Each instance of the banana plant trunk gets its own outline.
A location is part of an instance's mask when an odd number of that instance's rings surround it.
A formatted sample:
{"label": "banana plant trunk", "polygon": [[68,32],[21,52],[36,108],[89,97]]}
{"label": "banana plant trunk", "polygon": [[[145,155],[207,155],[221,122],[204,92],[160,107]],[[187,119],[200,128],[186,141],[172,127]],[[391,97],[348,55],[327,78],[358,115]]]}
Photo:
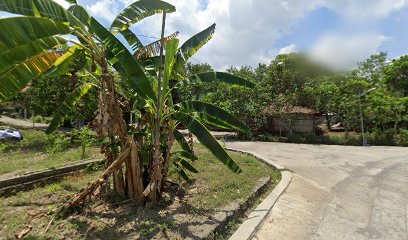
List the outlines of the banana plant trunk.
{"label": "banana plant trunk", "polygon": [[161,145],[161,115],[163,107],[162,104],[162,91],[163,59],[164,37],[165,25],[166,13],[164,10],[163,14],[162,21],[160,52],[159,68],[158,77],[157,99],[156,108],[156,115],[153,138],[153,148],[152,150],[153,154],[149,172],[150,176],[149,183],[147,187],[144,192],[144,195],[148,197],[149,202],[154,203],[157,201],[160,195],[162,186],[162,181],[163,177],[162,172],[163,167]]}
{"label": "banana plant trunk", "polygon": [[173,131],[170,127],[169,130],[167,138],[167,148],[163,158],[162,178],[162,185],[163,187],[166,180],[169,168],[170,160],[170,156],[171,150],[174,144],[175,138]]}
{"label": "banana plant trunk", "polygon": [[127,130],[119,100],[115,89],[113,76],[109,73],[107,63],[102,59],[101,63],[102,69],[102,86],[99,93],[98,114],[96,118],[96,126],[97,132],[100,138],[104,138],[109,137],[110,141],[111,142],[102,144],[101,151],[105,156],[107,160],[107,168],[117,159],[119,155],[129,147],[127,143],[130,143],[130,153],[125,161],[125,176],[124,176],[122,163],[112,172],[113,180],[113,189],[115,193],[122,197],[128,197],[134,199],[137,205],[142,205],[144,201],[142,193],[143,191],[143,184],[141,170],[141,162],[139,158],[137,143],[130,137],[128,137]]}

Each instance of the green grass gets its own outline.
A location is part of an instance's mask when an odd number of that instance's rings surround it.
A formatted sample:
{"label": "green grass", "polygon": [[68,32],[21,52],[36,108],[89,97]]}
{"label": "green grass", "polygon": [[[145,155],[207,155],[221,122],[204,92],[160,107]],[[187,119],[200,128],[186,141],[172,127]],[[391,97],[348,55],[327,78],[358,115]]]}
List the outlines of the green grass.
{"label": "green grass", "polygon": [[[44,236],[42,232],[47,224],[51,217],[46,212],[54,209],[83,187],[90,181],[98,176],[101,172],[82,173],[59,182],[25,192],[21,192],[14,196],[6,198],[0,198],[0,236],[11,237],[23,229],[29,224],[35,226],[27,237],[34,239],[55,239],[64,236],[71,239],[85,239],[84,234],[92,222],[96,227],[95,233],[88,239],[112,239],[124,237],[123,229],[125,225],[130,225],[130,230],[146,238],[150,238],[159,232],[166,232],[172,238],[180,238],[188,228],[189,224],[199,224],[193,221],[208,216],[210,213],[227,205],[234,201],[245,199],[250,194],[261,178],[271,176],[275,184],[280,178],[280,173],[276,170],[248,155],[236,153],[230,153],[233,159],[239,164],[243,171],[241,174],[232,173],[228,168],[214,158],[212,154],[199,144],[195,144],[195,151],[198,158],[193,164],[199,172],[189,176],[194,179],[192,184],[181,181],[172,167],[169,178],[174,181],[180,181],[188,195],[178,207],[184,207],[173,213],[165,207],[158,207],[153,209],[129,207],[125,208],[115,204],[111,205],[107,204],[103,205],[100,200],[87,208],[98,208],[114,209],[98,215],[83,214],[76,218],[70,218],[55,221],[48,233]],[[180,213],[189,214],[181,225],[175,217]],[[119,224],[115,228],[109,227],[103,222]],[[32,217],[36,213],[44,214],[37,217]],[[177,145],[174,150],[178,150]]]}
{"label": "green grass", "polygon": [[21,130],[24,138],[23,140],[17,143],[11,142],[4,142],[0,144],[0,175],[9,173],[18,174],[38,170],[52,168],[75,161],[81,160],[85,158],[102,158],[102,156],[99,152],[99,148],[93,147],[87,148],[85,156],[83,158],[81,148],[75,146],[64,151],[51,154],[46,153],[47,136],[43,131],[31,130]]}
{"label": "green grass", "polygon": [[23,140],[18,143],[10,142],[4,142],[0,144],[0,152],[5,153],[19,151],[24,151],[28,152],[33,151],[43,151],[45,148],[46,143],[47,145],[47,136],[44,131],[36,130],[20,130],[23,136]]}
{"label": "green grass", "polygon": [[[277,181],[280,177],[279,171],[273,171],[267,164],[255,159],[249,155],[232,152],[229,153],[242,169],[243,173],[237,174],[230,171],[210,153],[207,149],[197,143],[195,146],[195,152],[200,159],[193,163],[194,167],[200,172],[197,174],[191,174],[197,183],[205,187],[196,190],[200,193],[193,197],[191,203],[195,208],[215,209],[223,206],[226,202],[230,202],[234,200],[241,199],[249,195],[259,179],[269,176],[271,177],[273,181]],[[170,168],[170,178],[179,178],[174,168]]]}
{"label": "green grass", "polygon": [[[35,229],[34,234],[30,237],[39,236],[43,236],[39,239],[53,239],[53,237],[45,237],[41,234],[51,217],[48,212],[54,209],[83,187],[90,181],[96,178],[101,172],[95,172],[88,174],[81,173],[68,178],[59,182],[44,187],[36,188],[30,191],[24,192],[20,192],[13,196],[6,198],[0,198],[0,236],[6,236],[11,239],[16,234],[23,229],[34,219],[38,221],[34,227]],[[58,229],[50,229],[50,235],[58,236]],[[36,218],[36,214],[40,214],[40,217]],[[68,228],[73,227],[68,224],[67,225]]]}

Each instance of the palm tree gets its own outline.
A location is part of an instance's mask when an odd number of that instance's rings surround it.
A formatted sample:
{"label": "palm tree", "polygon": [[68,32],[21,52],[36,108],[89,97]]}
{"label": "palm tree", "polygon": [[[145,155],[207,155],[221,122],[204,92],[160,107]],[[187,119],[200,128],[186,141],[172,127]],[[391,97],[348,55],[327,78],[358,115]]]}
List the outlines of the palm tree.
{"label": "palm tree", "polygon": [[[79,51],[84,52],[91,65],[88,74],[98,80],[98,84],[87,83],[78,86],[61,105],[56,112],[47,133],[54,131],[76,103],[92,88],[98,88],[99,92],[98,107],[94,123],[98,137],[102,140],[101,151],[107,159],[106,169],[102,176],[73,198],[66,206],[76,206],[84,201],[85,197],[107,181],[109,176],[113,175],[113,189],[117,194],[131,198],[139,205],[146,201],[155,202],[159,197],[170,163],[170,151],[175,139],[181,144],[183,151],[174,154],[173,162],[182,176],[187,177],[186,170],[195,172],[195,168],[186,160],[195,160],[190,147],[176,127],[181,124],[188,129],[222,162],[235,172],[242,171],[239,167],[208,131],[207,126],[214,126],[242,131],[249,131],[247,127],[225,111],[215,106],[198,101],[192,101],[173,103],[172,94],[173,90],[184,85],[218,81],[250,87],[254,85],[243,79],[222,72],[209,72],[185,77],[181,74],[188,59],[211,38],[215,29],[214,25],[192,37],[178,49],[177,32],[145,47],[129,27],[148,16],[158,13],[168,13],[176,11],[174,6],[159,0],[139,0],[130,5],[121,12],[113,22],[109,30],[88,14],[84,8],[72,1],[73,5],[67,10],[51,0],[0,0],[0,10],[21,16],[0,19],[0,101],[6,101],[16,95],[33,79],[50,74],[57,74],[65,71],[69,63]],[[119,86],[131,100],[133,112],[137,113],[138,124],[127,125],[124,120],[118,90]],[[166,47],[166,54],[163,68],[158,67],[157,46]],[[119,33],[126,39],[133,54],[114,35]],[[61,51],[60,47],[69,44],[69,51]],[[75,36],[79,41],[65,38],[66,35]],[[162,87],[157,87],[162,75]],[[148,176],[144,184],[143,174]],[[115,79],[116,72],[120,77]]]}

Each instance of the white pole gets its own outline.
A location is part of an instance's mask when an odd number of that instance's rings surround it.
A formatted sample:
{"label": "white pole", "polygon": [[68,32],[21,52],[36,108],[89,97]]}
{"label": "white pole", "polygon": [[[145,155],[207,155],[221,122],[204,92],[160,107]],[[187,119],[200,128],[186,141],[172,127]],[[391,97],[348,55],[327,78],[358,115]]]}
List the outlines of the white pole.
{"label": "white pole", "polygon": [[361,123],[362,139],[362,146],[365,146],[366,145],[365,138],[364,123],[362,108],[361,96],[359,94],[359,103],[360,117]]}

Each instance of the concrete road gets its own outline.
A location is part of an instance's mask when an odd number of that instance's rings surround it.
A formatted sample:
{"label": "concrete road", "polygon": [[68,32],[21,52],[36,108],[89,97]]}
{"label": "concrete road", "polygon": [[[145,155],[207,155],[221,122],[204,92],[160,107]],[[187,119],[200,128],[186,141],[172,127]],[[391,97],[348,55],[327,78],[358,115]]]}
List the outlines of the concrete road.
{"label": "concrete road", "polygon": [[[28,129],[33,128],[33,123],[29,121],[26,121],[22,119],[18,119],[12,118],[2,115],[0,115],[0,125],[5,125],[12,126],[18,128]],[[34,124],[35,128],[44,129],[48,128],[48,124],[40,123],[36,123]]]}
{"label": "concrete road", "polygon": [[280,198],[256,233],[253,239],[268,239],[293,240],[314,239],[341,240],[395,239],[408,240],[408,148],[390,147],[363,147],[293,144],[254,142],[229,142],[226,146],[257,153],[295,172],[291,183],[284,194]]}

